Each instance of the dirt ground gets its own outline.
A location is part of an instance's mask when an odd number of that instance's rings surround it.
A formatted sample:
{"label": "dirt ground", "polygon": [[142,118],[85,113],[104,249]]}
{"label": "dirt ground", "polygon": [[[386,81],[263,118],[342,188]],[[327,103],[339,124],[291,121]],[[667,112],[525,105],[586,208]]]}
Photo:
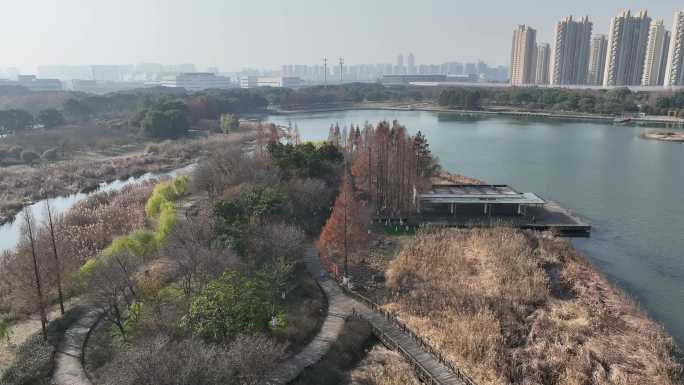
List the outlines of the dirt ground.
{"label": "dirt ground", "polygon": [[[41,323],[39,314],[34,314],[29,318],[12,323],[10,327],[10,336],[9,341],[0,341],[0,374],[10,366],[14,360],[16,349],[31,336],[41,330]],[[48,317],[49,321],[60,317],[59,306],[55,305],[50,310]],[[65,303],[66,311],[77,302],[73,299]]]}

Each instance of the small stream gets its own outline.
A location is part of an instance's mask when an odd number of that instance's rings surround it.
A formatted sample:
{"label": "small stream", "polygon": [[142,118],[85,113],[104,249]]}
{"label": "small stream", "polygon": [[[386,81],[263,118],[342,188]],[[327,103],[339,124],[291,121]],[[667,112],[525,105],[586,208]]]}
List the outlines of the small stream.
{"label": "small stream", "polygon": [[[94,194],[105,192],[118,191],[129,185],[165,176],[172,177],[180,173],[185,173],[190,171],[194,168],[194,164],[185,167],[167,172],[146,173],[138,177],[131,177],[126,180],[118,180],[108,183],[104,182],[100,184],[99,188],[89,193],[76,193],[51,199],[50,202],[51,207],[55,213],[60,214],[66,213],[69,209],[79,202]],[[16,215],[14,221],[6,223],[0,226],[0,256],[6,251],[10,251],[14,249],[20,240],[23,221],[24,210],[30,210],[34,217],[36,223],[43,223],[47,218],[47,214],[45,208],[45,200],[40,200],[26,207]]]}

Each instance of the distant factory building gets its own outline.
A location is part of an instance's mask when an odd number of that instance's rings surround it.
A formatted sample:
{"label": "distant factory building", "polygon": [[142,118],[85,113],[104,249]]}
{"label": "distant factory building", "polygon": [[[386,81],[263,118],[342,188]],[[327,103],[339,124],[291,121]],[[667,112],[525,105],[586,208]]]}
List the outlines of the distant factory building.
{"label": "distant factory building", "polygon": [[254,76],[244,76],[240,78],[240,88],[274,87],[281,88],[294,88],[302,86],[304,83],[300,77],[276,77]]}
{"label": "distant factory building", "polygon": [[431,75],[383,75],[380,81],[384,84],[406,84],[416,82],[443,82],[447,81],[447,75],[441,74],[435,74]]}
{"label": "distant factory building", "polygon": [[181,73],[177,75],[164,77],[161,83],[163,87],[183,88],[189,91],[199,91],[207,89],[222,89],[231,88],[232,85],[229,77],[219,76],[213,73],[195,72],[190,73]]}

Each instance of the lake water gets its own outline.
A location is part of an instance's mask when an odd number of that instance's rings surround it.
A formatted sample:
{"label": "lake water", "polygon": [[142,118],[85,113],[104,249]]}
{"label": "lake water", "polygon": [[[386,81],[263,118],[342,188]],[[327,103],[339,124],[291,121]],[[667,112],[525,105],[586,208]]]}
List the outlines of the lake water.
{"label": "lake water", "polygon": [[272,116],[270,120],[279,124],[296,124],[305,140],[327,140],[330,123],[346,125],[397,119],[413,133],[420,130],[426,135],[433,152],[447,170],[493,183],[509,184],[519,190],[535,192],[574,211],[594,225],[591,238],[573,240],[574,245],[587,256],[599,270],[637,299],[642,306],[674,336],[680,347],[684,346],[684,145],[646,140],[639,137],[645,128],[598,123],[492,118],[476,120],[458,120],[453,115],[414,111],[355,111]]}

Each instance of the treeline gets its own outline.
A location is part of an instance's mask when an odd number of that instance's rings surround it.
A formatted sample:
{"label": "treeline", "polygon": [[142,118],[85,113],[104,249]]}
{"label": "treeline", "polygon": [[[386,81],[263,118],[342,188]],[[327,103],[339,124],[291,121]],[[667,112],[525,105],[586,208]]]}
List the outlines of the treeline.
{"label": "treeline", "polygon": [[432,155],[425,137],[419,132],[414,136],[409,135],[406,128],[396,121],[392,123],[382,121],[375,127],[366,123],[362,130],[359,126],[340,129],[339,126],[331,126],[327,145],[342,149],[345,154],[345,167],[342,173],[342,185],[331,214],[326,223],[316,243],[319,254],[324,265],[334,276],[348,277],[351,270],[368,255],[368,226],[372,215],[395,218],[406,218],[415,211],[417,195],[431,185],[430,179],[439,171],[438,160]]}
{"label": "treeline", "polygon": [[0,110],[0,134],[13,134],[32,127],[37,124],[41,125],[46,128],[52,128],[64,124],[65,120],[61,111],[54,109],[48,109],[42,110],[35,116],[26,110],[16,109],[10,109],[6,110]]}
{"label": "treeline", "polygon": [[484,88],[480,89],[470,88],[449,88],[442,91],[437,102],[442,106],[470,109],[478,109],[482,107],[513,107],[531,110],[541,110],[609,114],[616,114],[646,112],[649,108],[649,94],[633,92],[626,88],[606,90],[575,90],[552,88],[512,87],[508,88]]}
{"label": "treeline", "polygon": [[341,85],[303,87],[298,89],[274,88],[267,88],[259,90],[268,100],[271,104],[283,107],[309,106],[344,103],[354,103],[368,101],[413,101],[434,100],[439,94],[439,89],[433,87],[399,86],[388,87],[375,83],[350,83]]}

